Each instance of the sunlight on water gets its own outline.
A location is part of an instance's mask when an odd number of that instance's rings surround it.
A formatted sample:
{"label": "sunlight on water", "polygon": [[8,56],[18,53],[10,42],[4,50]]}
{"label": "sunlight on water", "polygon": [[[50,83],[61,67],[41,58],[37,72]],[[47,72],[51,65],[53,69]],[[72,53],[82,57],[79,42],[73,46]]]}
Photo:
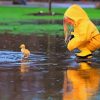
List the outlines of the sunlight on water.
{"label": "sunlight on water", "polygon": [[0,51],[0,63],[11,62],[16,62],[21,60],[21,53],[19,52],[7,51]]}
{"label": "sunlight on water", "polygon": [[[23,63],[21,62],[23,57],[23,56],[21,52],[9,51],[0,51],[0,66],[7,66],[13,65],[11,66],[20,65],[18,64]],[[26,63],[36,63],[38,61],[44,61],[46,58],[46,56],[42,54],[38,53],[34,54],[30,54],[30,57],[28,58],[28,62],[23,62]],[[8,64],[9,64],[10,65],[8,65]]]}

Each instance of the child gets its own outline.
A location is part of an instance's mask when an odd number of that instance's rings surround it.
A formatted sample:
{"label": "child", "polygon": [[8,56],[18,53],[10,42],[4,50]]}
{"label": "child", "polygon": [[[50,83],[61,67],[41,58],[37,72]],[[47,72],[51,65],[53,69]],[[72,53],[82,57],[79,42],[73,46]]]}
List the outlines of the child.
{"label": "child", "polygon": [[70,25],[74,27],[74,31],[72,33],[71,31],[71,36],[72,36],[69,41],[67,47],[69,51],[71,51],[75,49],[79,49],[80,51],[80,53],[77,53],[76,56],[80,58],[88,58],[92,56],[92,52],[99,48],[100,48],[100,36],[99,32],[96,27],[90,20],[85,11],[78,5],[75,4],[73,5],[67,9],[64,15],[64,27],[65,41],[68,40],[68,25]]}

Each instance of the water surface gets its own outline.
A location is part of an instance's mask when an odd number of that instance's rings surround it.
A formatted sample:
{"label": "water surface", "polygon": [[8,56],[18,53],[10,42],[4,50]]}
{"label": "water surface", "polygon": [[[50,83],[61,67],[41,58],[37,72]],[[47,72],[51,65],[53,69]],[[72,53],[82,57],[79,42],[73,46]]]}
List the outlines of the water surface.
{"label": "water surface", "polygon": [[[99,100],[100,96],[100,67],[100,63],[98,62],[79,62],[77,63],[74,59],[75,56],[71,53],[67,51],[66,52],[66,47],[64,42],[63,37],[55,36],[47,36],[49,35],[41,36],[32,35],[30,36],[26,36],[16,35],[18,36],[13,35],[9,35],[5,34],[7,35],[1,35],[0,38],[1,41],[0,46],[0,100]],[[31,51],[31,56],[27,59],[22,59],[22,54],[19,47],[21,43],[25,43],[27,48]],[[72,58],[70,58],[70,55],[72,55]],[[95,59],[99,59],[99,55],[98,57]]]}

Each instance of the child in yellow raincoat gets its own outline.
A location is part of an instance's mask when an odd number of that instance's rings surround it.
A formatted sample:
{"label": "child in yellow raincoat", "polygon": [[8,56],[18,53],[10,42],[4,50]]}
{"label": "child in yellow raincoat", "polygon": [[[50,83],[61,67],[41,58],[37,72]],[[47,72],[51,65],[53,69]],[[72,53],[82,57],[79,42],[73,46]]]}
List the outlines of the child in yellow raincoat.
{"label": "child in yellow raincoat", "polygon": [[90,58],[88,57],[92,56],[92,52],[99,48],[100,48],[100,36],[99,32],[96,27],[90,20],[86,13],[79,5],[75,4],[71,6],[65,11],[64,18],[64,26],[65,42],[68,38],[68,29],[67,25],[69,24],[73,26],[74,27],[74,31],[72,33],[71,31],[71,36],[73,36],[68,43],[67,47],[69,51],[71,51],[77,48],[78,49],[81,51],[75,55],[82,58]]}

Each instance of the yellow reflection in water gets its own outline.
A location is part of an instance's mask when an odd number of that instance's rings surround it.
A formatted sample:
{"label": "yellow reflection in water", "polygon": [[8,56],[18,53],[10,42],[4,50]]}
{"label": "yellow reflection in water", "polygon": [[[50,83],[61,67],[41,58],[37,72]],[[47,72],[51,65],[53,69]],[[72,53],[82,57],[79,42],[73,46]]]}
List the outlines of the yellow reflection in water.
{"label": "yellow reflection in water", "polygon": [[64,91],[63,96],[63,100],[91,100],[92,95],[95,95],[97,91],[99,86],[100,76],[100,69],[98,68],[93,68],[96,66],[92,67],[94,66],[91,66],[91,64],[85,62],[81,62],[79,65],[80,68],[76,70],[72,70],[72,69],[67,70],[64,74],[64,87],[63,85]]}
{"label": "yellow reflection in water", "polygon": [[29,66],[30,68],[28,61],[29,63],[28,59],[22,59],[21,63],[20,72],[23,73],[29,72]]}

